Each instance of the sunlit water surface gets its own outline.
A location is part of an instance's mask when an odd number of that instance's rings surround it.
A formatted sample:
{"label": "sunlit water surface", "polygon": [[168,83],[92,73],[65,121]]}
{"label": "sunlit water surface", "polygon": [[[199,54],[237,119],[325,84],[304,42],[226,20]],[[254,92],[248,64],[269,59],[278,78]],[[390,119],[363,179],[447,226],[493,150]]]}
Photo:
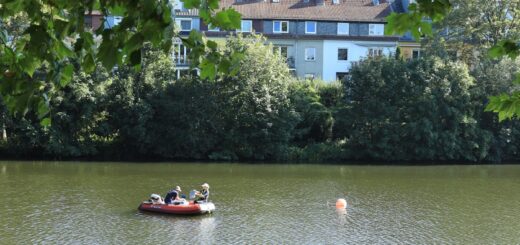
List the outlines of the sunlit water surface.
{"label": "sunlit water surface", "polygon": [[[310,165],[288,165],[128,163],[42,162],[0,162],[0,244],[156,244],[160,243],[201,244],[376,244],[520,244],[520,166],[443,166],[417,167]],[[186,193],[204,182],[211,184],[211,198],[218,209],[211,215],[186,217],[159,215],[138,212],[137,206],[152,193],[163,194],[175,185],[180,185]],[[333,208],[335,199],[345,197],[349,203],[346,212]]]}

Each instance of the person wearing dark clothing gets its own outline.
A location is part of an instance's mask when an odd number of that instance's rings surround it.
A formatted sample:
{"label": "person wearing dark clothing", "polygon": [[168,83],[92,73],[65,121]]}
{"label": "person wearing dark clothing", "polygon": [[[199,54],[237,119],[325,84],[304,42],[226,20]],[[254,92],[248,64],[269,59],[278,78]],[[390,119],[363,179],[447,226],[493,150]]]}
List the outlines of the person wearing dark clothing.
{"label": "person wearing dark clothing", "polygon": [[181,188],[179,186],[175,186],[177,187],[173,190],[169,191],[166,195],[164,199],[164,202],[167,204],[172,204],[174,201],[179,199],[180,197]]}

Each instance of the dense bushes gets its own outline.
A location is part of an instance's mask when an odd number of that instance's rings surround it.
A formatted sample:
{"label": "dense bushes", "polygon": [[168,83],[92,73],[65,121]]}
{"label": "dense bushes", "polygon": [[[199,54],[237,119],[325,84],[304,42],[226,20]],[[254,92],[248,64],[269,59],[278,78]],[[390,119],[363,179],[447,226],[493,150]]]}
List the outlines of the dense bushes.
{"label": "dense bushes", "polygon": [[486,158],[490,147],[491,135],[489,131],[479,128],[471,103],[470,89],[474,82],[466,67],[460,64],[433,58],[407,62],[391,59],[370,60],[352,69],[351,77],[345,81],[348,112],[341,116],[348,116],[345,127],[351,131],[347,138],[349,149],[355,153],[351,157],[362,159],[393,160],[453,160],[480,161]]}
{"label": "dense bushes", "polygon": [[17,157],[85,158],[121,160],[148,159],[191,160],[259,160],[304,162],[363,160],[431,162],[438,161],[494,162],[519,160],[520,124],[516,120],[499,123],[495,115],[484,111],[488,95],[511,90],[513,75],[520,67],[519,63],[508,60],[484,62],[470,71],[465,65],[432,56],[411,61],[389,58],[368,59],[355,65],[346,81],[333,83],[296,80],[290,74],[281,57],[271,51],[262,38],[244,39],[239,37],[228,40],[221,52],[230,53],[239,49],[246,50],[238,73],[219,77],[211,81],[201,80],[195,75],[176,80],[171,58],[159,52],[149,51],[144,55],[143,66],[140,73],[124,66],[109,72],[99,67],[94,74],[78,73],[68,87],[51,98],[52,124],[50,128],[41,128],[37,119],[29,115],[24,119],[8,117],[3,109],[0,117],[7,133],[7,140],[0,144],[0,153]]}

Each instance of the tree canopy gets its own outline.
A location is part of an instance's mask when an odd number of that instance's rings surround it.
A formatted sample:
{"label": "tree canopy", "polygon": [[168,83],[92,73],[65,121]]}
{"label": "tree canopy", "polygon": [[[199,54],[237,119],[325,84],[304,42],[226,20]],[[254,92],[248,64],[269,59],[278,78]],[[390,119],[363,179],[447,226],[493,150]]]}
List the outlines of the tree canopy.
{"label": "tree canopy", "polygon": [[[70,1],[66,0],[0,0],[0,82],[0,94],[6,106],[13,114],[25,115],[29,109],[36,109],[43,124],[48,125],[50,121],[49,112],[49,99],[50,91],[63,88],[71,81],[74,70],[78,68],[88,73],[94,71],[96,62],[100,62],[107,70],[127,63],[138,69],[141,62],[141,49],[145,43],[149,43],[154,47],[169,53],[174,37],[179,37],[175,28],[174,13],[169,0],[133,0],[129,1],[109,0]],[[232,62],[238,62],[236,57],[223,56],[218,53],[214,42],[205,40],[200,34],[193,32],[186,38],[181,38],[185,44],[194,50],[192,53],[194,64],[200,67],[203,78],[214,78],[217,72],[226,72],[235,67]],[[219,9],[219,0],[200,1],[196,0],[184,0],[184,7],[198,9],[202,20],[206,23],[224,30],[238,29],[240,25],[240,14],[233,9]],[[112,28],[103,28],[104,24],[93,33],[85,28],[84,15],[94,10],[101,11],[105,16],[114,15],[123,16],[122,23]],[[81,66],[75,67],[74,62]]]}
{"label": "tree canopy", "polygon": [[[471,0],[467,1],[461,0],[418,0],[410,5],[408,13],[393,13],[387,17],[388,23],[386,30],[386,34],[403,34],[410,30],[416,40],[420,40],[421,36],[433,37],[432,24],[439,24],[440,28],[450,27],[448,36],[456,37],[465,42],[480,43],[486,47],[488,56],[492,58],[499,58],[505,56],[514,59],[520,55],[520,37],[519,33],[520,13],[520,2],[515,0],[495,0],[487,1]],[[491,96],[486,110],[498,113],[500,120],[509,119],[516,116],[520,116],[520,91],[510,91],[497,96]],[[517,74],[514,84],[520,84],[520,74]]]}

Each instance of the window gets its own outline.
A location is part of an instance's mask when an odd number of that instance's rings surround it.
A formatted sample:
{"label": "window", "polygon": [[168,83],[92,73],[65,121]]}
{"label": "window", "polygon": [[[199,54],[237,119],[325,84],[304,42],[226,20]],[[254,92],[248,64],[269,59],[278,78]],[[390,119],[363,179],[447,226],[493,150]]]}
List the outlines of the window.
{"label": "window", "polygon": [[335,6],[336,5],[340,3],[340,0],[332,0],[332,2]]}
{"label": "window", "polygon": [[369,36],[380,36],[384,35],[384,24],[369,24]]}
{"label": "window", "polygon": [[87,28],[92,28],[92,16],[85,16],[84,19],[84,26]]}
{"label": "window", "polygon": [[241,23],[241,29],[239,30],[236,31],[238,32],[252,32],[252,21],[250,20],[242,20]]}
{"label": "window", "polygon": [[178,25],[181,29],[181,31],[190,31],[192,28],[192,20],[190,19],[176,19],[177,26]]}
{"label": "window", "polygon": [[337,26],[337,34],[340,35],[349,35],[349,23],[338,23]]}
{"label": "window", "polygon": [[420,58],[420,49],[413,49],[412,52],[412,59],[416,59]]}
{"label": "window", "polygon": [[313,73],[306,73],[304,76],[305,79],[308,79],[313,80],[315,78],[315,74]]}
{"label": "window", "polygon": [[383,54],[383,49],[381,48],[369,48],[368,51],[368,57],[375,57],[382,56]]}
{"label": "window", "polygon": [[189,62],[188,57],[190,53],[190,49],[185,46],[181,43],[175,43],[174,46],[173,58],[175,62],[176,65],[180,66],[189,64]]}
{"label": "window", "polygon": [[344,48],[338,48],[338,60],[341,61],[347,61],[348,59],[348,49]]}
{"label": "window", "polygon": [[289,22],[287,21],[273,21],[273,33],[288,33],[289,31]]}
{"label": "window", "polygon": [[305,24],[305,33],[308,34],[316,34],[316,28],[317,30],[316,26],[318,24],[314,21],[306,21]]}
{"label": "window", "polygon": [[273,3],[279,3],[281,1],[279,0],[272,0]]}
{"label": "window", "polygon": [[316,49],[314,48],[305,48],[305,61],[315,61],[316,57]]}
{"label": "window", "polygon": [[349,75],[349,73],[347,72],[337,72],[336,75],[336,80],[342,81],[343,79]]}
{"label": "window", "polygon": [[288,47],[286,46],[274,46],[273,48],[273,52],[276,53],[280,54],[282,57],[287,58],[288,58]]}

